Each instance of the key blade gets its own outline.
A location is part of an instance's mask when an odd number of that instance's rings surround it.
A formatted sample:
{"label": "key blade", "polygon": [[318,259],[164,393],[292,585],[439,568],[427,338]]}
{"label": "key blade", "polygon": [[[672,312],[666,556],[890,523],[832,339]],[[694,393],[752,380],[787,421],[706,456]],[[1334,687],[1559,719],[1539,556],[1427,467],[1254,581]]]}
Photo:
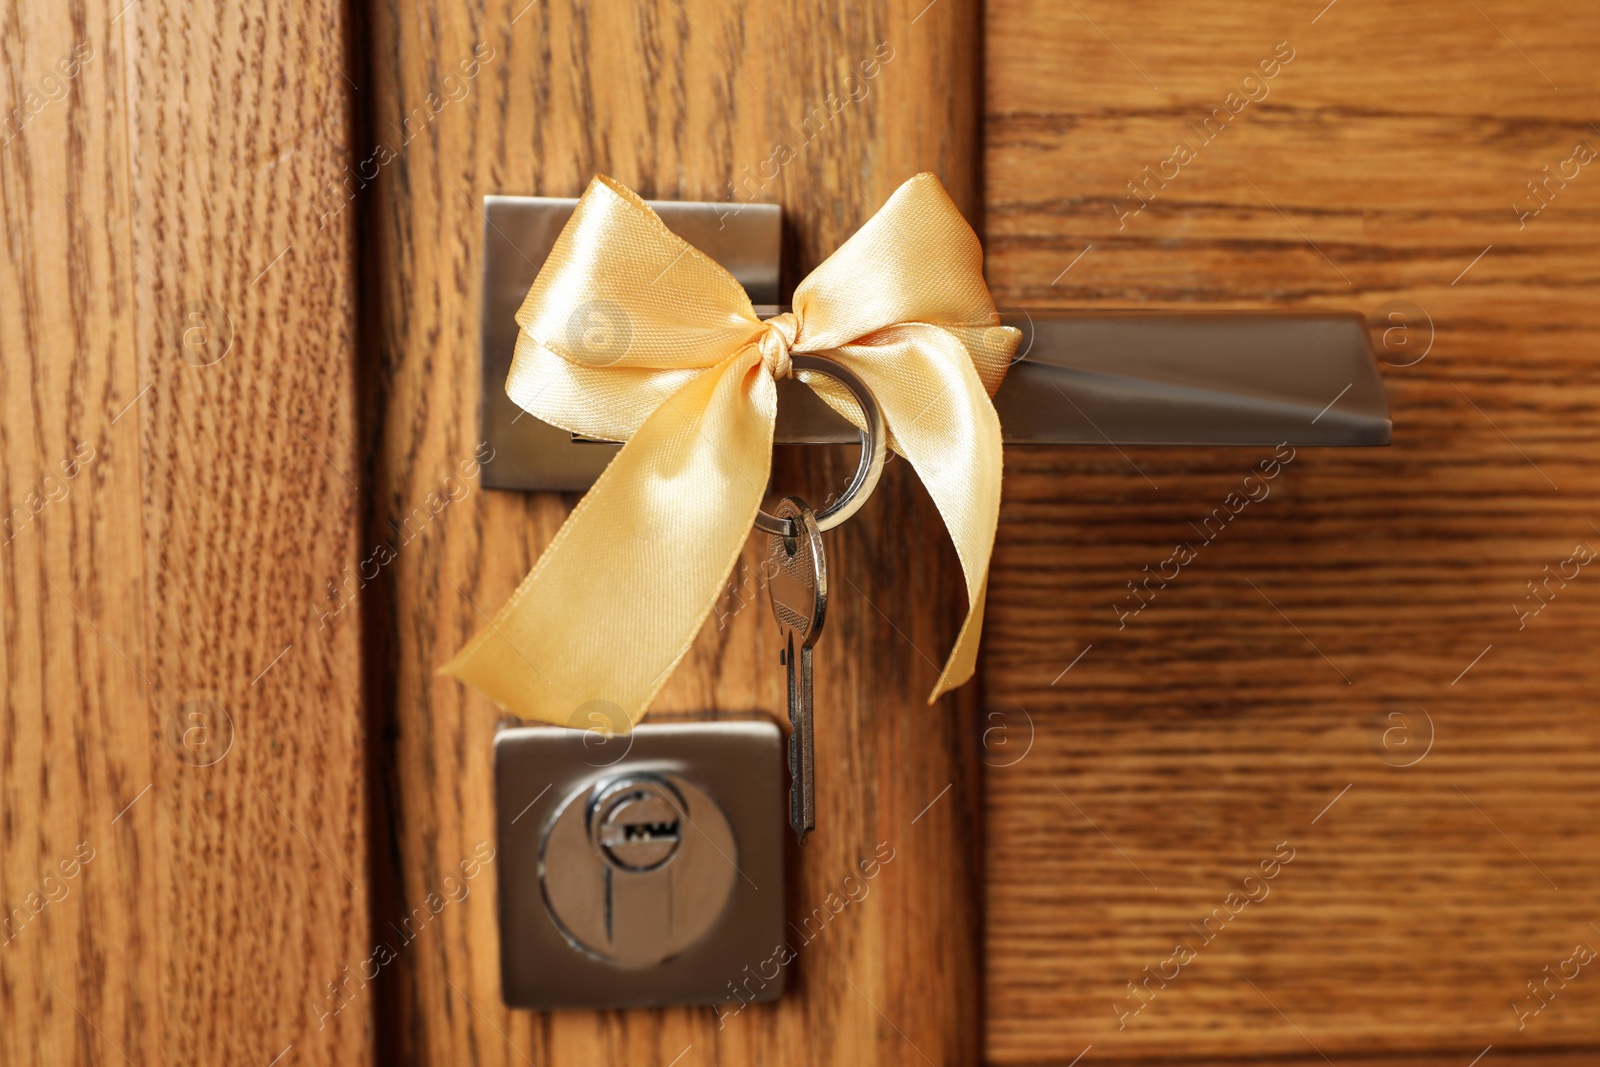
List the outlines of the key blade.
{"label": "key blade", "polygon": [[812,663],[812,648],[801,648],[798,654],[799,663],[790,672],[790,716],[792,729],[790,743],[791,797],[791,825],[801,846],[805,846],[807,835],[815,829]]}

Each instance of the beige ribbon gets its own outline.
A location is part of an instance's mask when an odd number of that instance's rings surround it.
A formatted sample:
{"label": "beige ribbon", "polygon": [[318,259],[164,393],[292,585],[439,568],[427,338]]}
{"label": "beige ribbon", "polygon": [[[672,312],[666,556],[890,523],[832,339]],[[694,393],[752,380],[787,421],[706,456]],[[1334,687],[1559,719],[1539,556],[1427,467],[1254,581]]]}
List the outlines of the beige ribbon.
{"label": "beige ribbon", "polygon": [[[903,184],[877,214],[797,286],[790,312],[762,322],[741,286],[725,269],[672,233],[636,194],[609,178],[596,177],[582,197],[517,315],[520,331],[506,393],[529,414],[578,434],[626,442],[487,629],[442,668],[524,718],[564,724],[591,701],[613,702],[635,723],[690,646],[725,586],[768,487],[776,409],[775,378],[791,375],[790,352],[815,353],[841,363],[865,381],[885,415],[892,447],[912,464],[935,502],[958,550],[970,610],[929,702],[968,680],[974,672],[1001,487],[1001,430],[990,398],[1004,376],[1021,333],[1001,324],[983,277],[980,243],[936,177],[922,173]],[[802,380],[849,419],[860,419],[848,393],[829,379],[802,373]]]}

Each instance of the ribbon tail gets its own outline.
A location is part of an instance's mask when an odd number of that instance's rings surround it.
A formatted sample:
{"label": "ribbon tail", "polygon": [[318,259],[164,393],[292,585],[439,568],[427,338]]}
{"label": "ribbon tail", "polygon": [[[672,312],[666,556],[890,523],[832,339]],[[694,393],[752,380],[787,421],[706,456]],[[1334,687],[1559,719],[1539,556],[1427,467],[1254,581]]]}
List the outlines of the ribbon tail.
{"label": "ribbon tail", "polygon": [[608,706],[606,718],[636,723],[690,646],[725,585],[747,539],[769,478],[776,403],[774,382],[752,347],[691,379],[647,417],[576,508],[514,594],[485,630],[439,671],[469,683],[521,718],[586,727],[598,701]]}
{"label": "ribbon tail", "polygon": [[975,675],[987,594],[987,576],[986,571],[980,578],[975,595],[969,580],[969,611],[943,669],[928,700],[930,705],[943,695],[963,685]]}
{"label": "ribbon tail", "polygon": [[1003,466],[1000,423],[987,390],[962,342],[948,330],[930,324],[905,324],[875,333],[871,343],[845,345],[828,354],[861,375],[884,411],[895,449],[911,463],[937,506],[962,563],[970,610],[928,703],[967,682],[975,672],[986,598],[988,568],[998,521]]}

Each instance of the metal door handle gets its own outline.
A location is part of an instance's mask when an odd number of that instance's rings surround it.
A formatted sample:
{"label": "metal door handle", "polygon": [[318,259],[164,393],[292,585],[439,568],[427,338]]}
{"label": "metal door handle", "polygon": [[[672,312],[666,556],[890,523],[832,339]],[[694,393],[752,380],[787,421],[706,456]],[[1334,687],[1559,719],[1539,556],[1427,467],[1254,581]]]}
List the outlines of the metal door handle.
{"label": "metal door handle", "polygon": [[[1018,358],[994,398],[1006,445],[1222,445],[1369,446],[1389,444],[1391,427],[1385,391],[1363,316],[1336,312],[1245,312],[1073,311],[1040,309],[1003,311],[1004,321],[1025,331]],[[482,468],[486,488],[584,490],[603,470],[618,446],[580,441],[521,412],[503,393],[517,328],[514,316],[576,200],[497,196],[485,198],[483,345],[484,435],[496,458]],[[651,206],[675,232],[725,265],[748,291],[760,314],[777,313],[782,214],[776,205],[732,205],[704,202],[651,202]],[[797,381],[779,381],[778,443],[854,443],[858,432]]]}

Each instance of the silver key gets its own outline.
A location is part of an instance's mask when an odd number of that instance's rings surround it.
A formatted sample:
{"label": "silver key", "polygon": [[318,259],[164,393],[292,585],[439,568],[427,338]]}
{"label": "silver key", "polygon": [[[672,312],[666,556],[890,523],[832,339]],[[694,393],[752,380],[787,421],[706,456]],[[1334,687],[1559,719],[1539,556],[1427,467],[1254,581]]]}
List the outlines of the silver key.
{"label": "silver key", "polygon": [[785,646],[779,660],[787,667],[789,716],[791,723],[789,762],[791,776],[790,823],[801,845],[815,826],[812,686],[812,649],[823,627],[827,601],[826,565],[820,532],[811,508],[801,499],[792,497],[784,499],[774,514],[790,523],[789,536],[769,535],[769,595]]}

